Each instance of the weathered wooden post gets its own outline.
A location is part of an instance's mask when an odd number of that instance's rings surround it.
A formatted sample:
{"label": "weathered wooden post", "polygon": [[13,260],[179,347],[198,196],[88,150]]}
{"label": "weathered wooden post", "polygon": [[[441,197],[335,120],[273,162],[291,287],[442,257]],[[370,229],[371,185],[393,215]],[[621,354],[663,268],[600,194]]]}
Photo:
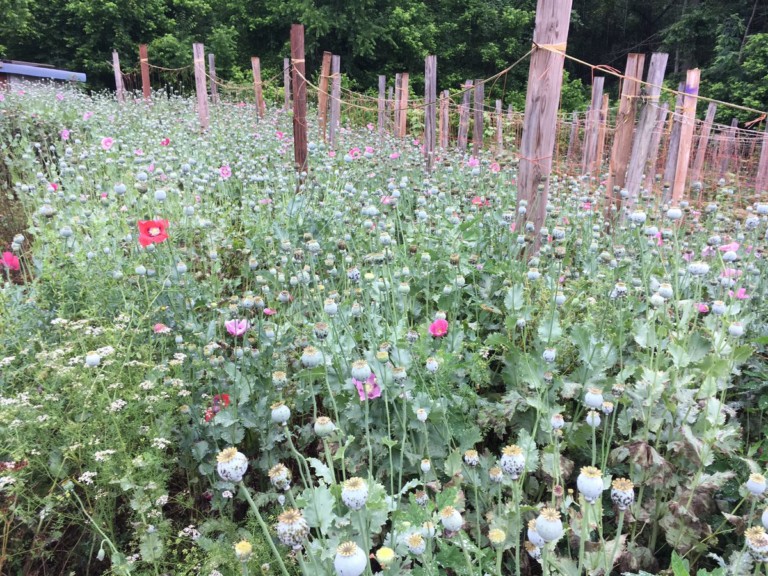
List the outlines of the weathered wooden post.
{"label": "weathered wooden post", "polygon": [[306,112],[307,103],[306,98],[305,56],[304,41],[304,26],[300,24],[292,24],[290,36],[291,50],[292,82],[294,88],[293,111],[294,157],[297,171],[304,172],[309,168],[307,164],[308,146]]}
{"label": "weathered wooden post", "polygon": [[326,141],[327,133],[328,112],[329,90],[329,83],[332,57],[332,53],[325,51],[323,54],[319,83],[318,104],[318,116],[319,128],[324,142]]}
{"label": "weathered wooden post", "polygon": [[608,191],[612,194],[614,185],[622,189],[625,184],[627,167],[630,156],[636,109],[635,101],[640,92],[640,84],[646,55],[633,53],[628,56],[617,117],[609,167]]}
{"label": "weathered wooden post", "polygon": [[708,107],[706,116],[700,132],[696,153],[690,177],[692,182],[700,182],[712,127],[716,113],[717,105],[711,102]]}
{"label": "weathered wooden post", "polygon": [[207,130],[209,126],[209,119],[208,98],[205,73],[204,44],[200,43],[193,43],[193,56],[196,90],[198,114],[201,127],[203,130]]}
{"label": "weathered wooden post", "polygon": [[[668,143],[667,158],[664,174],[664,183],[671,187],[674,180],[677,164],[682,124],[683,91],[685,87],[685,83],[680,83],[678,87],[672,121],[672,127]],[[663,201],[668,201],[668,198],[664,198]]]}
{"label": "weathered wooden post", "polygon": [[379,75],[378,80],[378,94],[377,109],[378,113],[377,122],[377,126],[379,135],[383,135],[385,130],[385,126],[386,112],[385,108],[386,98],[386,75]]}
{"label": "weathered wooden post", "polygon": [[462,101],[459,108],[459,122],[457,143],[458,149],[464,151],[467,147],[467,143],[469,124],[470,101],[473,81],[467,79],[462,87],[463,91],[462,97]]}
{"label": "weathered wooden post", "polygon": [[669,110],[669,104],[665,102],[658,110],[654,128],[650,140],[646,174],[644,185],[647,190],[652,189],[656,174],[656,167],[662,138],[664,134],[665,126]]}
{"label": "weathered wooden post", "polygon": [[115,79],[116,91],[116,96],[118,103],[122,103],[125,101],[124,88],[122,74],[120,67],[119,56],[117,51],[112,51],[113,63],[113,70]]}
{"label": "weathered wooden post", "polygon": [[598,76],[593,77],[591,103],[586,122],[586,128],[582,158],[582,174],[591,177],[595,169],[597,162],[596,156],[600,122],[600,115],[602,107],[602,100],[604,81],[604,77]]}
{"label": "weathered wooden post", "polygon": [[431,172],[434,158],[436,143],[436,133],[437,93],[436,89],[437,79],[437,57],[433,55],[428,55],[425,60],[425,122],[424,151],[427,172]]}
{"label": "weathered wooden post", "polygon": [[475,80],[474,96],[473,125],[473,150],[475,155],[478,156],[482,150],[483,144],[484,120],[484,80]]}
{"label": "weathered wooden post", "polygon": [[695,117],[698,97],[700,74],[700,69],[688,70],[684,89],[681,128],[677,165],[672,190],[672,201],[675,205],[680,201],[684,193],[690,160],[693,134],[695,126]]}
{"label": "weathered wooden post", "polygon": [[572,115],[571,126],[567,151],[566,158],[567,163],[570,165],[574,162],[574,158],[576,154],[576,150],[578,142],[579,132],[579,119],[577,111],[573,111]]}
{"label": "weathered wooden post", "polygon": [[400,109],[400,115],[399,119],[400,121],[398,135],[401,137],[405,137],[407,132],[407,114],[409,98],[409,72],[404,72],[401,76],[401,88],[400,101],[398,105]]}
{"label": "weathered wooden post", "polygon": [[503,117],[502,110],[502,100],[497,99],[495,103],[495,113],[496,135],[496,147],[497,153],[503,151],[503,130],[502,121]]}
{"label": "weathered wooden post", "polygon": [[523,131],[520,147],[520,158],[518,182],[520,198],[527,201],[527,209],[518,223],[518,230],[527,230],[527,222],[532,221],[535,234],[534,251],[538,249],[540,238],[539,231],[544,224],[555,137],[558,106],[562,86],[563,70],[570,19],[572,0],[538,0],[533,38],[534,47],[530,60]]}
{"label": "weathered wooden post", "polygon": [[148,52],[147,44],[140,44],[139,48],[140,60],[140,65],[143,97],[145,101],[149,101],[151,97],[151,91],[149,71]]}
{"label": "weathered wooden post", "polygon": [[335,150],[337,142],[337,134],[339,127],[340,119],[341,89],[340,66],[340,56],[333,54],[331,65],[331,82],[332,86],[331,91],[329,134],[329,141],[331,149]]}
{"label": "weathered wooden post", "polygon": [[391,85],[388,88],[388,95],[386,103],[386,119],[387,129],[393,136],[395,132],[394,128],[395,124],[394,117],[396,113],[395,110],[395,102],[394,89]]}
{"label": "weathered wooden post", "polygon": [[219,103],[219,98],[217,80],[215,64],[215,56],[213,53],[209,53],[208,56],[209,78],[210,91],[211,97],[211,101],[214,105]]}
{"label": "weathered wooden post", "polygon": [[402,73],[396,73],[395,77],[394,98],[394,115],[393,136],[398,137],[399,136],[401,111],[400,106],[402,87]]}
{"label": "weathered wooden post", "polygon": [[656,102],[659,97],[668,58],[668,53],[654,53],[651,58],[647,79],[645,99],[635,133],[625,187],[628,192],[630,202],[634,200],[638,195],[648,155],[651,137],[655,126],[658,113]]}
{"label": "weathered wooden post", "polygon": [[444,90],[441,94],[440,99],[439,120],[440,118],[439,127],[440,136],[439,138],[440,146],[443,150],[447,149],[449,142],[449,133],[450,129],[449,118],[450,103],[448,90]]}
{"label": "weathered wooden post", "polygon": [[263,94],[261,76],[260,59],[257,57],[251,57],[252,70],[256,102],[258,117],[263,118],[265,111],[265,104],[263,98]]}
{"label": "weathered wooden post", "polygon": [[283,73],[284,95],[284,110],[287,111],[291,108],[291,77],[293,69],[291,66],[291,58],[284,58],[283,63]]}
{"label": "weathered wooden post", "polygon": [[603,94],[602,102],[602,106],[600,111],[597,144],[595,160],[595,167],[600,175],[603,164],[603,155],[605,144],[607,129],[607,125],[609,110],[609,98],[608,94]]}
{"label": "weathered wooden post", "polygon": [[756,179],[755,191],[758,196],[764,192],[768,191],[768,121],[766,127],[762,135],[762,144]]}
{"label": "weathered wooden post", "polygon": [[720,152],[720,168],[719,177],[722,178],[730,171],[730,165],[731,159],[736,153],[736,132],[738,125],[738,119],[733,117],[730,127],[724,135],[721,141]]}

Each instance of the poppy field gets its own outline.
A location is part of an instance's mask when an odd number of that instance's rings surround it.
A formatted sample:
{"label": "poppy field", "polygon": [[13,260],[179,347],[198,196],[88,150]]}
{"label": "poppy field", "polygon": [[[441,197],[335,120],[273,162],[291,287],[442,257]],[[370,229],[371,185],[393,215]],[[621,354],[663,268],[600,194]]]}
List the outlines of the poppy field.
{"label": "poppy field", "polygon": [[768,201],[729,181],[695,183],[680,205],[664,205],[661,182],[611,211],[603,181],[560,172],[552,176],[544,230],[535,231],[517,224],[528,206],[516,198],[517,163],[511,141],[505,154],[439,151],[433,172],[426,174],[419,136],[397,139],[364,125],[342,125],[337,150],[329,150],[311,122],[308,173],[294,171],[290,114],[272,106],[262,119],[251,104],[225,103],[212,108],[210,129],[201,135],[191,98],[157,93],[149,104],[37,84],[0,92],[0,191],[23,216],[24,227],[0,239],[0,574],[225,575],[388,575],[659,574],[764,574],[768,555],[765,453],[766,242]]}

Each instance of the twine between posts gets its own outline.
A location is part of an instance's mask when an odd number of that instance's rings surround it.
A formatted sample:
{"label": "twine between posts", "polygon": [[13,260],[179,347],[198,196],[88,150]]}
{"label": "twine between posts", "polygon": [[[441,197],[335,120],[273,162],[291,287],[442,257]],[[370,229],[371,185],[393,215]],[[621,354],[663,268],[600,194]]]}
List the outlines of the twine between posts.
{"label": "twine between posts", "polygon": [[557,43],[551,44],[540,44],[535,42],[532,43],[533,49],[541,49],[549,51],[561,53],[561,54],[565,55],[567,44],[566,42]]}

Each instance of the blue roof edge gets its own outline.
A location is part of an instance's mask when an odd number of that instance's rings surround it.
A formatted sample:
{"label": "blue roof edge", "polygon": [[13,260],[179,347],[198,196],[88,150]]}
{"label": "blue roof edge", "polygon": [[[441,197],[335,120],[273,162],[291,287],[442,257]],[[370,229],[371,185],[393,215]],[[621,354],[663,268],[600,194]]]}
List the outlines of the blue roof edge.
{"label": "blue roof edge", "polygon": [[0,73],[21,75],[58,80],[82,82],[86,82],[86,74],[84,73],[25,65],[0,62]]}

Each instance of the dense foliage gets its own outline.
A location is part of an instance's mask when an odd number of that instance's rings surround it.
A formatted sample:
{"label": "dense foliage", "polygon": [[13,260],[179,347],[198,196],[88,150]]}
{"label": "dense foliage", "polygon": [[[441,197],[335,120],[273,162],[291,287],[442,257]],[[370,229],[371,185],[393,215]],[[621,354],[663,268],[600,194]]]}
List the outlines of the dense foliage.
{"label": "dense foliage", "polygon": [[[420,75],[426,54],[438,54],[441,86],[456,87],[465,79],[488,77],[523,56],[530,47],[536,0],[449,0],[438,2],[415,0],[360,0],[352,3],[335,0],[156,0],[115,2],[83,0],[0,0],[0,54],[13,59],[43,62],[86,71],[94,86],[111,86],[110,51],[120,51],[125,71],[136,66],[137,44],[148,43],[152,63],[172,69],[190,64],[192,42],[201,41],[217,56],[219,76],[234,81],[248,75],[250,55],[259,55],[269,71],[277,73],[289,51],[287,42],[291,22],[305,23],[308,71],[317,71],[324,49],[341,55],[343,70],[357,90],[374,88],[377,75],[410,70],[415,89],[420,89]],[[768,90],[763,82],[768,48],[768,4],[759,0],[651,0],[644,2],[597,0],[574,0],[568,52],[589,62],[623,69],[628,51],[669,50],[672,86],[687,68],[698,66],[703,70],[702,94],[764,110],[768,107]],[[493,96],[522,106],[527,67],[521,66],[492,88]],[[592,70],[569,62],[566,67],[571,76],[589,84]],[[566,106],[585,107],[584,98],[565,101]],[[731,112],[723,109],[718,119],[729,122]],[[742,113],[741,120],[754,119],[754,114]]]}

